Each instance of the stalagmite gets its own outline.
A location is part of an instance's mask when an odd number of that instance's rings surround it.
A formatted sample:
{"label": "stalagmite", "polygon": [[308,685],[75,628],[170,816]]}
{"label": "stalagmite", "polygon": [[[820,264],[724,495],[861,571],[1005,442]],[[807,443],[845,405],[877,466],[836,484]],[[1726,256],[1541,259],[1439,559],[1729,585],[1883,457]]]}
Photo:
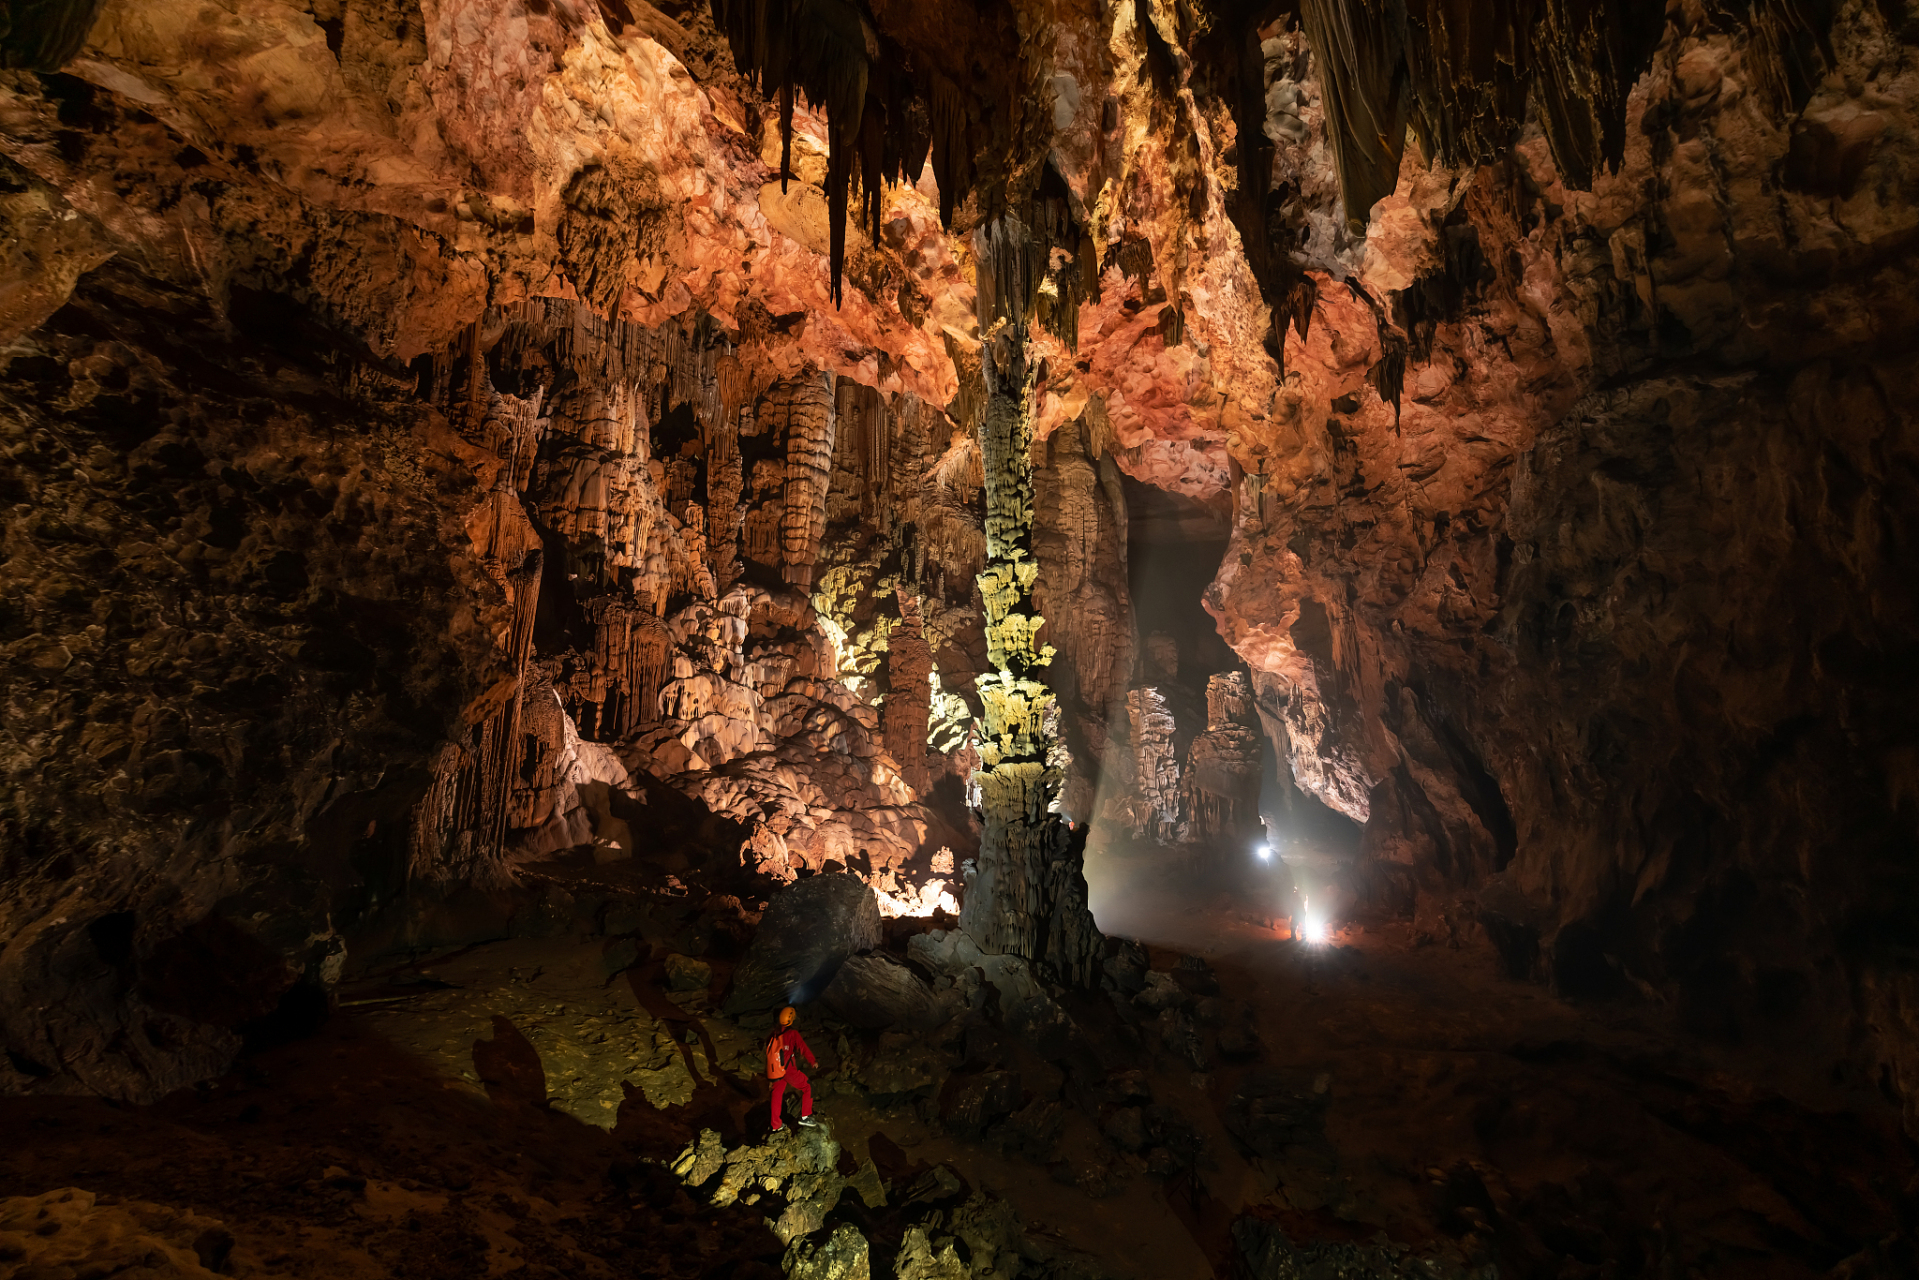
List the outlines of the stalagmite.
{"label": "stalagmite", "polygon": [[1129,690],[1126,701],[1137,780],[1137,795],[1130,799],[1130,824],[1135,834],[1148,834],[1162,842],[1177,842],[1185,835],[1181,823],[1181,773],[1174,743],[1176,727],[1174,718],[1159,690],[1148,686]]}
{"label": "stalagmite", "polygon": [[891,633],[888,655],[888,693],[883,708],[883,736],[888,751],[900,768],[902,775],[916,790],[925,790],[927,774],[926,759],[931,693],[932,654],[926,642],[918,600],[902,585],[896,589],[902,623]]}
{"label": "stalagmite", "polygon": [[1039,567],[1033,552],[1034,496],[1032,463],[1035,366],[1031,363],[1025,306],[1008,285],[1022,277],[1004,270],[1007,261],[1022,266],[1030,249],[1023,228],[1009,219],[985,240],[997,250],[1012,243],[998,274],[1004,325],[981,355],[988,396],[979,442],[985,471],[987,566],[978,577],[991,667],[977,682],[985,711],[980,770],[974,775],[986,820],[978,863],[962,905],[961,926],[985,951],[1025,956],[1070,985],[1088,985],[1094,977],[1101,938],[1088,909],[1081,863],[1085,839],[1052,810],[1061,779],[1049,756],[1049,723],[1055,700],[1041,677],[1054,652],[1036,641],[1043,622],[1032,600]]}
{"label": "stalagmite", "polygon": [[1196,737],[1189,749],[1184,798],[1193,837],[1207,840],[1229,840],[1249,834],[1259,823],[1260,741],[1250,682],[1245,672],[1233,671],[1211,675],[1206,692],[1208,723],[1206,731]]}

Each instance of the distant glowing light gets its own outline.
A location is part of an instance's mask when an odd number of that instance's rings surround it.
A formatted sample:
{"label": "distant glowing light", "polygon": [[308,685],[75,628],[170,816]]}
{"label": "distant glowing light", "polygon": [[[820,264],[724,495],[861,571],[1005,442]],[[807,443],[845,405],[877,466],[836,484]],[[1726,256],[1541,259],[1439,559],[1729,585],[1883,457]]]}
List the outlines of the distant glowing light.
{"label": "distant glowing light", "polygon": [[1309,900],[1302,896],[1301,903],[1302,909],[1297,935],[1306,942],[1315,945],[1329,943],[1332,939],[1333,933],[1330,924],[1323,915],[1311,910]]}
{"label": "distant glowing light", "polygon": [[1255,848],[1256,856],[1263,862],[1268,861],[1272,858],[1273,850],[1270,843],[1262,843]]}

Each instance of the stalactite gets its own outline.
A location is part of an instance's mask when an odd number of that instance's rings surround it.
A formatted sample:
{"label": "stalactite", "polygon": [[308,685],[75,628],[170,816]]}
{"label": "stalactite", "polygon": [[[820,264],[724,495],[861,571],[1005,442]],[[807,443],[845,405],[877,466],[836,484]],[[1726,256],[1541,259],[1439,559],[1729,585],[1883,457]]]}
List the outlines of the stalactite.
{"label": "stalactite", "polygon": [[467,532],[478,560],[501,592],[508,617],[502,644],[505,675],[466,708],[467,746],[450,745],[437,759],[434,784],[415,814],[411,874],[429,881],[464,880],[485,884],[506,877],[503,848],[514,771],[517,767],[522,683],[532,651],[542,563],[541,544],[514,493],[502,486],[489,493],[468,518]]}
{"label": "stalactite", "polygon": [[[929,448],[929,421],[938,413],[911,393],[903,393],[896,398],[890,417],[897,427],[885,436],[886,462],[886,484],[890,514],[901,524],[917,528],[923,519]],[[921,570],[915,565],[912,580],[920,581]]]}
{"label": "stalactite", "polygon": [[603,596],[583,603],[582,610],[594,630],[592,673],[582,692],[586,700],[598,706],[599,735],[603,740],[626,737],[659,716],[658,699],[670,671],[673,641],[665,626],[640,602],[615,596]]}
{"label": "stalactite", "polygon": [[877,391],[848,379],[841,379],[836,398],[837,436],[853,448],[861,484],[860,503],[862,517],[877,520],[884,534],[888,525],[887,488],[890,482],[890,431],[885,397]]}
{"label": "stalactite", "polygon": [[[974,234],[976,269],[976,315],[983,333],[998,319],[1031,315],[1071,351],[1077,351],[1079,306],[1089,297],[1097,298],[1098,258],[1092,239],[1074,215],[1071,190],[1049,160],[1042,168],[1039,182],[1024,219],[1008,214],[982,225]],[[1054,265],[1055,250],[1065,251],[1059,265]]]}
{"label": "stalactite", "polygon": [[716,593],[723,595],[741,576],[739,549],[744,510],[741,502],[743,487],[743,462],[736,446],[722,455],[709,458],[707,505],[711,527],[710,553]]}
{"label": "stalactite", "polygon": [[787,442],[787,468],[781,530],[781,543],[786,581],[809,588],[826,522],[825,508],[836,428],[833,396],[825,379],[831,375],[812,374],[778,386],[769,398],[769,408],[783,419]]}
{"label": "stalactite", "polygon": [[[1617,170],[1625,154],[1627,96],[1652,59],[1666,24],[1666,6],[1658,0],[1542,0],[1503,0],[1471,7],[1448,0],[1388,4],[1381,0],[1301,0],[1301,20],[1317,59],[1348,226],[1363,231],[1373,205],[1394,190],[1408,125],[1426,158],[1456,168],[1495,162],[1508,152],[1531,106],[1536,111],[1560,179],[1576,190],[1588,190],[1602,169]],[[1750,24],[1763,55],[1756,60],[1778,76],[1769,93],[1783,109],[1801,104],[1832,57],[1828,36],[1833,9],[1823,0],[1764,0],[1752,6]]]}
{"label": "stalactite", "polygon": [[863,194],[863,212],[870,231],[877,232],[883,185],[917,179],[931,148],[939,176],[943,218],[950,227],[954,199],[963,197],[971,160],[956,165],[955,157],[969,152],[963,125],[960,146],[939,135],[940,126],[967,119],[965,111],[947,111],[937,78],[932,109],[907,72],[904,52],[886,44],[861,7],[846,0],[714,0],[714,16],[729,40],[736,65],[761,92],[778,103],[782,144],[781,189],[791,175],[792,122],[796,91],[825,116],[829,138],[825,190],[829,214],[830,266],[834,304],[841,303],[846,216],[855,183]]}
{"label": "stalactite", "polygon": [[736,353],[728,352],[716,361],[714,375],[719,404],[718,417],[713,443],[713,451],[716,458],[722,461],[737,454],[742,409],[751,397],[752,383]]}
{"label": "stalactite", "polygon": [[910,785],[922,792],[927,786],[926,754],[931,702],[932,653],[926,641],[918,598],[902,584],[895,589],[901,621],[889,636],[888,663],[888,692],[882,708],[882,724],[885,746]]}

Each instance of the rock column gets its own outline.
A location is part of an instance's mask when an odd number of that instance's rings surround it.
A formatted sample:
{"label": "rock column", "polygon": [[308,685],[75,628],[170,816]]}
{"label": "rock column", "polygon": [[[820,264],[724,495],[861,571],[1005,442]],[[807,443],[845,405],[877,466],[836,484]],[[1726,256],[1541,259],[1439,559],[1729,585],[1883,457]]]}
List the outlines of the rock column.
{"label": "rock column", "polygon": [[1036,641],[1043,622],[1032,599],[1039,566],[1033,550],[1034,492],[1032,460],[1034,375],[1023,316],[1016,313],[982,351],[989,400],[980,431],[986,495],[987,566],[979,578],[991,670],[977,680],[985,712],[977,779],[985,819],[980,855],[961,911],[961,927],[984,951],[1023,956],[1068,985],[1091,985],[1096,973],[1101,940],[1088,908],[1082,866],[1084,839],[1050,809],[1062,777],[1049,756],[1055,712],[1054,696],[1041,677],[1054,652]]}

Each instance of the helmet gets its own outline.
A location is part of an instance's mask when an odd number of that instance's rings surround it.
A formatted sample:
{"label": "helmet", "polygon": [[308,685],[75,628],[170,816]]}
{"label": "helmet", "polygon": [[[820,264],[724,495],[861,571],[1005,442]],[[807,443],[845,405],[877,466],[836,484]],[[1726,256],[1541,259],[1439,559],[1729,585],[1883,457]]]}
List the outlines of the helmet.
{"label": "helmet", "polygon": [[779,1013],[779,1025],[783,1028],[792,1026],[797,1020],[797,1010],[791,1006],[786,1006]]}

